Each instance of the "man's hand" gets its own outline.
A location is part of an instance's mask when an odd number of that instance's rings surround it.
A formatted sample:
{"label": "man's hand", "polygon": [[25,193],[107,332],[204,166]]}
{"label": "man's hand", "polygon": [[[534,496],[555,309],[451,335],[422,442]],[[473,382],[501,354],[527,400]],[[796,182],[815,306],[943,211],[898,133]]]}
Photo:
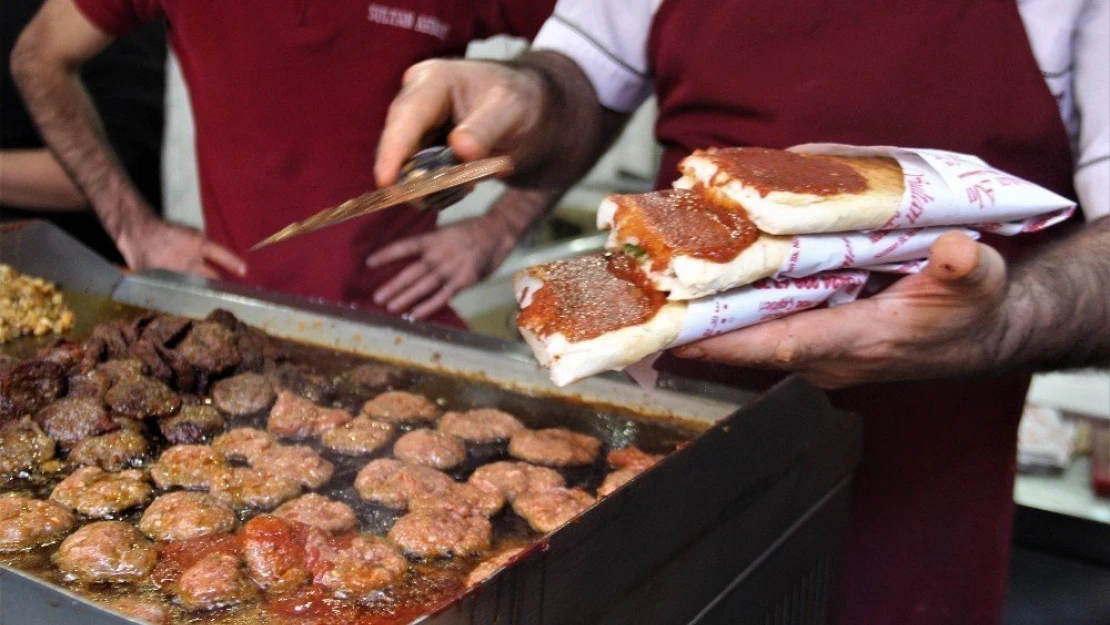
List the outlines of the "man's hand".
{"label": "man's hand", "polygon": [[201,232],[194,229],[156,219],[152,219],[128,230],[126,234],[118,240],[118,246],[129,267],[136,270],[159,268],[198,275],[203,277],[217,279],[221,277],[219,269],[238,276],[245,275],[247,268],[245,262],[229,249],[207,239]]}
{"label": "man's hand", "polygon": [[885,291],[869,299],[834,308],[806,312],[732,332],[674,350],[679,357],[698,358],[726,364],[794,370],[824,388],[839,388],[859,383],[899,379],[941,377],[986,371],[1009,358],[1003,302],[1007,292],[1005,262],[995,250],[956,232],[941,236],[931,249],[928,267],[920,274],[905,277]]}

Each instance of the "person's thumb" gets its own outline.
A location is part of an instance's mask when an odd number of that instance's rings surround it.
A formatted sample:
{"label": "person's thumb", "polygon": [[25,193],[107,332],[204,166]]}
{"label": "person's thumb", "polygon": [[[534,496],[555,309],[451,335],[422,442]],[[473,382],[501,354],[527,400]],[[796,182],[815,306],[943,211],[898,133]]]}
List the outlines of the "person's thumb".
{"label": "person's thumb", "polygon": [[493,93],[487,98],[454,127],[448,136],[448,144],[462,161],[469,161],[489,156],[492,152],[506,150],[505,140],[512,133],[520,130],[520,117],[511,110],[511,103]]}
{"label": "person's thumb", "polygon": [[979,243],[960,232],[950,232],[943,235],[931,246],[928,263],[925,271],[927,275],[949,288],[970,294],[991,293],[1001,287],[1006,277],[1006,265],[1004,260],[996,250],[986,245]]}

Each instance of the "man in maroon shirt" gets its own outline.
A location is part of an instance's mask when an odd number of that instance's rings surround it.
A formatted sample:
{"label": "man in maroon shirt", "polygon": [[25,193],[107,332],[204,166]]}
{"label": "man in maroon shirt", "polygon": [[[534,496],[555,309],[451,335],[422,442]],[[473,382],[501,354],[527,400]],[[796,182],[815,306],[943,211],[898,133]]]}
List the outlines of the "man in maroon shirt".
{"label": "man in maroon shirt", "polygon": [[[458,323],[446,304],[454,293],[492,269],[506,256],[532,220],[547,206],[548,194],[511,190],[484,216],[435,231],[435,215],[402,206],[250,253],[250,246],[286,225],[374,188],[373,172],[375,151],[388,106],[410,64],[433,57],[462,55],[471,40],[501,34],[532,37],[551,10],[553,1],[484,0],[477,2],[389,0],[236,0],[49,0],[22,36],[13,55],[14,74],[46,141],[90,200],[131,268],[157,267],[231,279],[268,289]],[[185,75],[196,120],[196,150],[206,230],[204,234],[159,220],[129,180],[99,132],[99,124],[76,73],[76,68],[115,38],[148,21],[165,17],[170,42]]]}

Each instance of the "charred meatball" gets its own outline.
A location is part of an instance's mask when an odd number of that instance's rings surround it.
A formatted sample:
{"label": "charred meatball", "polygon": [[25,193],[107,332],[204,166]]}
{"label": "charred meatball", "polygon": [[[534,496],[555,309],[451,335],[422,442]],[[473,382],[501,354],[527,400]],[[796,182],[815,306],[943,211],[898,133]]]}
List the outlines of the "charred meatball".
{"label": "charred meatball", "polygon": [[317,452],[306,446],[293,446],[275,445],[256,456],[252,462],[253,467],[277,477],[286,479],[310,489],[320,488],[330,480],[334,470],[334,465],[321,457]]}
{"label": "charred meatball", "polygon": [[251,428],[236,428],[218,436],[213,440],[212,447],[223,453],[228,457],[252,463],[264,452],[274,446],[276,442],[270,434],[262,430]]}
{"label": "charred meatball", "polygon": [[508,451],[513,457],[542,465],[562,467],[569,466],[580,466],[592,464],[596,460],[602,443],[595,437],[559,428],[540,430],[525,430],[515,433],[511,438]]}
{"label": "charred meatball", "polygon": [[501,510],[505,503],[505,499],[501,492],[491,487],[481,487],[467,483],[453,483],[450,489],[445,493],[414,495],[409,502],[409,509],[413,511],[424,510],[448,510],[464,516],[478,516],[491,517]]}
{"label": "charred meatball", "polygon": [[446,493],[455,482],[449,476],[432,468],[408,463],[394,459],[378,459],[370,462],[357,475],[354,486],[361,498],[392,508],[403,510],[407,508],[411,497],[423,494],[433,495]]}
{"label": "charred meatball", "polygon": [[10,422],[0,426],[0,476],[11,475],[33,470],[45,462],[54,458],[55,450],[55,442],[43,432],[39,426],[29,416],[19,420]]}
{"label": "charred meatball", "polygon": [[241,531],[242,551],[251,579],[268,592],[284,592],[308,584],[312,577],[308,567],[302,532],[293,524],[271,515],[261,515],[247,522]]}
{"label": "charred meatball", "polygon": [[284,503],[274,511],[274,515],[288,521],[295,522],[320,529],[327,532],[336,533],[351,531],[358,527],[358,521],[354,510],[346,504],[315,493],[309,493],[295,499]]}
{"label": "charred meatball", "polygon": [[459,439],[439,431],[427,429],[416,429],[401,436],[395,444],[393,450],[393,454],[397,459],[442,470],[446,470],[456,467],[466,459],[466,450],[464,445]]}
{"label": "charred meatball", "polygon": [[71,375],[67,383],[68,389],[66,398],[93,398],[102,402],[111,385],[111,380],[101,372],[95,371],[90,371],[86,373]]}
{"label": "charred meatball", "polygon": [[85,439],[77,443],[70,452],[68,459],[72,462],[79,465],[97,466],[107,471],[118,471],[138,465],[147,452],[149,446],[144,436],[134,429],[124,428],[103,435]]}
{"label": "charred meatball", "polygon": [[519,554],[524,553],[524,548],[511,548],[483,561],[471,571],[466,580],[466,584],[468,587],[477,585],[490,577],[513,562]]}
{"label": "charred meatball", "polygon": [[306,367],[286,363],[275,368],[270,375],[276,387],[280,390],[288,390],[317,404],[322,404],[330,401],[334,398],[335,392],[333,381],[313,372]]}
{"label": "charred meatball", "polygon": [[245,373],[219,381],[212,388],[212,399],[217,408],[228,414],[240,416],[257,413],[267,409],[274,403],[275,393],[271,381],[265,376],[255,373]]}
{"label": "charred meatball", "polygon": [[224,608],[251,602],[259,597],[259,588],[248,578],[241,557],[232,554],[215,552],[205,556],[183,572],[173,588],[175,599],[186,611],[195,612]]}
{"label": "charred meatball", "polygon": [[106,361],[95,368],[95,373],[107,377],[111,384],[116,384],[123,381],[132,381],[142,379],[148,374],[149,370],[146,364],[140,360],[133,358],[120,358]]}
{"label": "charred meatball", "polygon": [[438,430],[469,442],[478,443],[491,443],[500,440],[507,440],[515,433],[525,429],[524,425],[511,414],[496,409],[483,408],[460,412],[448,412],[443,415],[438,424]]}
{"label": "charred meatball", "polygon": [[214,481],[224,472],[228,465],[226,455],[208,445],[177,445],[164,451],[155,465],[151,467],[150,474],[155,483],[162,489],[177,487],[202,490],[209,489]]}
{"label": "charred meatball", "polygon": [[144,473],[138,470],[128,470],[117,473],[109,473],[97,467],[86,466],[78,469],[53,488],[50,499],[84,515],[95,518],[109,518],[121,512],[150,502],[153,496],[153,490]]}
{"label": "charred meatball", "polygon": [[52,403],[38,413],[35,418],[49,436],[64,447],[69,448],[84,439],[116,429],[118,425],[110,419],[101,401],[93,398],[63,398]]}
{"label": "charred meatball", "polygon": [[311,533],[306,542],[306,551],[310,568],[315,582],[343,596],[361,600],[372,598],[375,593],[399,581],[409,569],[409,563],[396,545],[380,537],[366,534],[360,535],[331,536],[321,532]]}
{"label": "charred meatball", "polygon": [[221,374],[237,366],[241,361],[241,356],[236,345],[236,338],[233,332],[220,323],[213,321],[195,323],[176,349],[193,367],[210,375]]}
{"label": "charred meatball", "polygon": [[479,553],[490,548],[492,527],[486,518],[479,516],[462,516],[451,511],[437,510],[422,510],[412,512],[397,520],[389,532],[388,537],[402,547],[406,554],[422,558],[448,557],[454,555],[464,556]]}
{"label": "charred meatball", "polygon": [[215,498],[204,493],[185,491],[177,491],[160,496],[146,509],[139,523],[140,530],[150,538],[163,541],[180,541],[211,534],[232,532],[238,526],[238,519],[233,509],[221,503]]}
{"label": "charred meatball", "polygon": [[54,543],[70,532],[75,524],[75,518],[70,511],[58,503],[17,496],[0,497],[0,553],[32,548]]}
{"label": "charred meatball", "polygon": [[238,467],[229,467],[219,472],[212,481],[209,493],[218,500],[237,509],[251,508],[270,511],[282,503],[298,496],[302,490],[298,481],[284,476],[275,475],[256,468]]}
{"label": "charred meatball", "polygon": [[549,488],[562,487],[566,485],[564,477],[556,471],[548,468],[535,466],[524,462],[500,461],[478,467],[471,475],[468,481],[476,486],[498,490],[510,502],[514,501],[519,495],[530,490],[541,490]]}
{"label": "charred meatball", "polygon": [[157,562],[158,556],[157,548],[134,527],[121,521],[100,521],[83,526],[63,541],[54,557],[54,562],[67,579],[91,583],[132,583],[141,581],[150,574]]}
{"label": "charred meatball", "polygon": [[114,384],[105,395],[105,400],[113,412],[135,418],[166,417],[176,412],[181,406],[181,398],[167,386],[161,382],[146,377],[128,380],[122,380]]}
{"label": "charred meatball", "polygon": [[344,424],[352,420],[352,415],[344,410],[318,406],[310,401],[288,391],[281,391],[270,412],[267,429],[271,433],[282,438],[305,438],[317,436],[330,429]]}
{"label": "charred meatball", "polygon": [[56,363],[36,360],[29,360],[13,367],[0,371],[0,420],[9,419],[37,413],[53,401],[65,394],[67,379],[65,368]]}
{"label": "charred meatball", "polygon": [[177,414],[159,422],[159,427],[165,438],[172,444],[187,444],[200,442],[222,431],[224,427],[224,418],[216,409],[208,405],[184,405]]}
{"label": "charred meatball", "polygon": [[592,496],[580,489],[554,488],[543,490],[531,490],[520,495],[512,504],[514,512],[525,519],[534,530],[544,533],[551,532],[569,521],[594,504],[595,500]]}
{"label": "charred meatball", "polygon": [[408,423],[434,420],[439,413],[439,407],[422,395],[401,391],[391,391],[383,393],[363,404],[363,413],[375,419],[395,423]]}
{"label": "charred meatball", "polygon": [[349,422],[326,431],[321,436],[321,442],[327,448],[339,454],[355,456],[371,454],[381,448],[392,439],[396,427],[390,423],[374,420],[364,416],[358,416]]}

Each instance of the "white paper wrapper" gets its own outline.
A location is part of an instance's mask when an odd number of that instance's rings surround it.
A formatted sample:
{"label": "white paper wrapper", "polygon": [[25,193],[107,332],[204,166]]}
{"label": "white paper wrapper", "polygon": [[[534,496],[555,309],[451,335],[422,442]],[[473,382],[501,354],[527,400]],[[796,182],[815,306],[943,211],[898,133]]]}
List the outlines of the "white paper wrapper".
{"label": "white paper wrapper", "polygon": [[862,269],[820,273],[807,277],[763,280],[731,291],[687,302],[687,310],[681,331],[668,347],[668,349],[816,307],[826,302],[831,306],[855,301],[870,274]]}
{"label": "white paper wrapper", "polygon": [[979,239],[979,232],[967,229],[939,227],[924,229],[833,234],[825,235],[798,235],[791,238],[791,253],[775,277],[803,277],[815,274],[821,271],[852,268],[895,267],[911,264],[927,257],[931,245],[942,235],[951,231],[959,231],[973,239]]}
{"label": "white paper wrapper", "polygon": [[898,214],[879,230],[905,229],[949,225],[970,225],[984,231],[1007,235],[1038,231],[1067,219],[1075,210],[1075,203],[1035,184],[993,168],[977,157],[948,151],[881,146],[861,147],[836,144],[805,144],[788,148],[795,152],[855,156],[886,156],[897,159],[905,172],[905,189]]}

